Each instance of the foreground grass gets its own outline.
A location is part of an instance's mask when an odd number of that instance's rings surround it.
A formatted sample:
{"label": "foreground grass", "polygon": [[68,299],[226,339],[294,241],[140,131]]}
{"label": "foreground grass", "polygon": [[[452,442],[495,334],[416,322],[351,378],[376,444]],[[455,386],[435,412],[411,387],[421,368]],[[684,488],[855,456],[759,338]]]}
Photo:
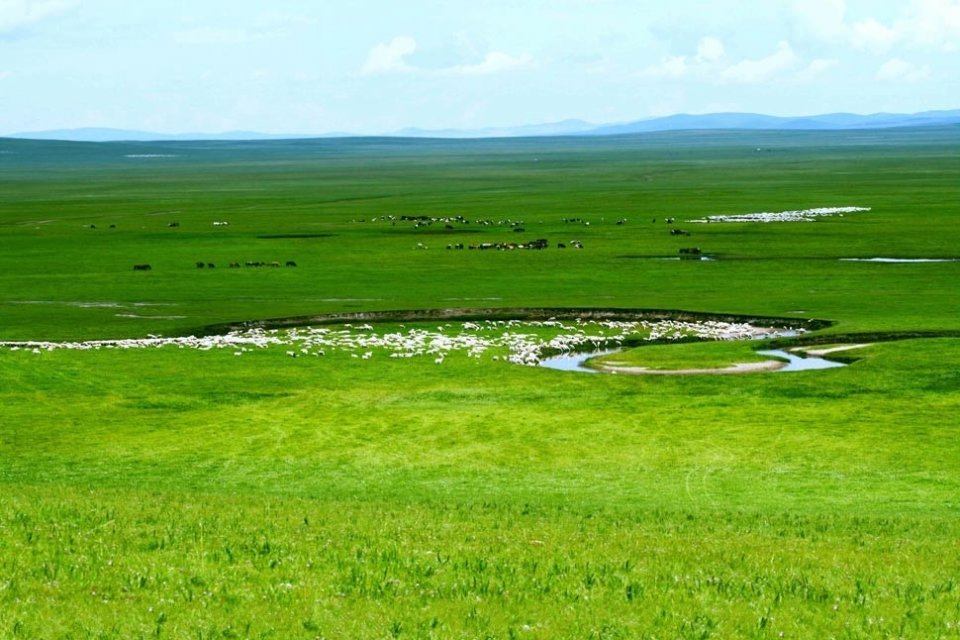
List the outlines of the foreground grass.
{"label": "foreground grass", "polygon": [[70,352],[0,352],[0,400],[5,408],[2,444],[0,631],[12,637],[231,637],[594,638],[956,637],[960,606],[956,582],[960,448],[955,438],[960,350],[955,339],[874,344],[851,367],[827,371],[718,377],[652,378],[571,374],[451,356],[440,366],[425,358],[402,361],[352,359],[345,353],[295,360],[278,349],[243,354],[181,350]]}
{"label": "foreground grass", "polygon": [[191,495],[167,493],[27,487],[0,497],[0,514],[4,518],[0,627],[5,637],[340,638],[780,638],[955,638],[960,611],[957,589],[956,521],[933,518],[766,514],[734,511],[626,511],[513,504],[509,501],[466,503],[445,500],[426,503]]}

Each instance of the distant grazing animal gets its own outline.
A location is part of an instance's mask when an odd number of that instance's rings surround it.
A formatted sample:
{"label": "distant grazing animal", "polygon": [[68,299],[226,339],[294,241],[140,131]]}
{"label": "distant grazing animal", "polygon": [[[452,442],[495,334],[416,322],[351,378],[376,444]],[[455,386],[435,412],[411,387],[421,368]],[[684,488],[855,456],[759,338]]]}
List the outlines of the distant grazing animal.
{"label": "distant grazing animal", "polygon": [[138,271],[148,271],[152,269],[151,265],[147,264],[137,264],[133,265],[133,270]]}
{"label": "distant grazing animal", "polygon": [[171,222],[166,225],[170,228],[175,228],[180,226],[180,223],[178,222]]}
{"label": "distant grazing animal", "polygon": [[286,267],[296,267],[297,265],[298,264],[294,261],[290,260],[291,261],[287,261],[285,264]]}
{"label": "distant grazing animal", "polygon": [[241,266],[239,262],[232,262],[230,263],[229,264],[229,268],[240,268],[240,266]]}
{"label": "distant grazing animal", "polygon": [[230,222],[224,221],[214,221],[212,226],[228,226]]}
{"label": "distant grazing animal", "polygon": [[557,248],[560,249],[565,249],[566,247],[567,246],[563,243],[558,243]]}
{"label": "distant grazing animal", "polygon": [[689,236],[690,232],[682,229],[676,228],[674,228],[670,230],[670,235],[675,236],[681,235],[685,236]]}
{"label": "distant grazing animal", "polygon": [[203,269],[205,266],[205,262],[199,261],[198,260],[195,264],[197,269]]}
{"label": "distant grazing animal", "polygon": [[206,265],[208,269],[212,269],[215,268],[215,264],[213,263],[207,263],[207,265]]}

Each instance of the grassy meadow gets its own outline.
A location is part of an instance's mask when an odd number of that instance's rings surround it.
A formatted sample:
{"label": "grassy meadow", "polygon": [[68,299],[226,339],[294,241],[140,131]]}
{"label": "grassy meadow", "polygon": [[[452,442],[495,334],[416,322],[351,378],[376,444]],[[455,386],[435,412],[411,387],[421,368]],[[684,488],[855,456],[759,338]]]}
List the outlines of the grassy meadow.
{"label": "grassy meadow", "polygon": [[[234,354],[233,349],[0,349],[0,638],[959,638],[960,624],[960,262],[886,263],[845,261],[841,258],[960,259],[960,128],[826,133],[739,132],[662,134],[632,137],[457,141],[368,139],[230,143],[70,143],[0,140],[0,341],[84,340],[205,333],[212,325],[344,312],[455,308],[604,308],[669,310],[827,320],[833,325],[804,341],[837,344],[869,336],[872,346],[838,354],[851,366],[821,371],[713,376],[583,375],[452,353],[442,361],[329,351],[321,357],[291,357],[283,346]],[[617,358],[656,367],[719,366],[754,358],[745,342],[642,346]],[[689,223],[704,216],[838,206],[872,208],[811,223]],[[549,249],[505,251],[445,248],[548,238]],[[676,260],[679,248],[699,246],[711,261]],[[451,218],[418,227],[402,215]]]}

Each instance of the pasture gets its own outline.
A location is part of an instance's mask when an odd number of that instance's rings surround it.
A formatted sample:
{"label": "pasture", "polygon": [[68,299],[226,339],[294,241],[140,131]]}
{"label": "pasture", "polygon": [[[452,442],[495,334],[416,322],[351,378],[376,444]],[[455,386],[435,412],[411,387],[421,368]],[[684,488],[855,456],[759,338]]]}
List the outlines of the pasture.
{"label": "pasture", "polygon": [[[822,371],[711,376],[639,376],[559,372],[512,362],[508,343],[395,358],[383,341],[343,347],[302,345],[56,349],[0,347],[0,638],[960,638],[960,444],[960,291],[960,129],[825,132],[675,133],[632,137],[454,141],[370,139],[229,143],[67,143],[0,140],[0,342],[209,336],[255,321],[282,327],[285,319],[387,311],[462,309],[455,318],[330,321],[323,331],[454,336],[501,309],[651,310],[831,323],[786,343],[872,343],[842,356],[851,366]],[[654,367],[721,366],[755,357],[744,342],[641,345],[617,358]],[[791,211],[821,207],[870,208],[807,222],[688,222],[706,216]],[[511,329],[548,341],[555,327],[527,325]],[[546,248],[470,249],[470,245],[525,244],[542,238]],[[850,261],[877,257],[949,261],[903,263]],[[698,247],[709,260],[679,260],[686,247]]]}

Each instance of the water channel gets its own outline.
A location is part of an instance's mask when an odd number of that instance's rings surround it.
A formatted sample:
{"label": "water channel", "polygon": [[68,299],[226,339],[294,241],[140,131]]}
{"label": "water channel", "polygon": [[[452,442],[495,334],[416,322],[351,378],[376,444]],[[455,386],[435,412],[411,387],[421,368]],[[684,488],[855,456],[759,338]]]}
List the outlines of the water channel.
{"label": "water channel", "polygon": [[[623,350],[618,348],[591,352],[571,353],[565,353],[543,359],[538,366],[556,370],[589,373],[605,373],[604,371],[585,366],[586,361],[592,358],[618,353]],[[829,360],[821,357],[811,356],[803,356],[783,350],[762,350],[757,353],[779,359],[786,359],[787,363],[783,367],[767,370],[769,372],[786,372],[834,368],[846,366],[845,363]]]}

